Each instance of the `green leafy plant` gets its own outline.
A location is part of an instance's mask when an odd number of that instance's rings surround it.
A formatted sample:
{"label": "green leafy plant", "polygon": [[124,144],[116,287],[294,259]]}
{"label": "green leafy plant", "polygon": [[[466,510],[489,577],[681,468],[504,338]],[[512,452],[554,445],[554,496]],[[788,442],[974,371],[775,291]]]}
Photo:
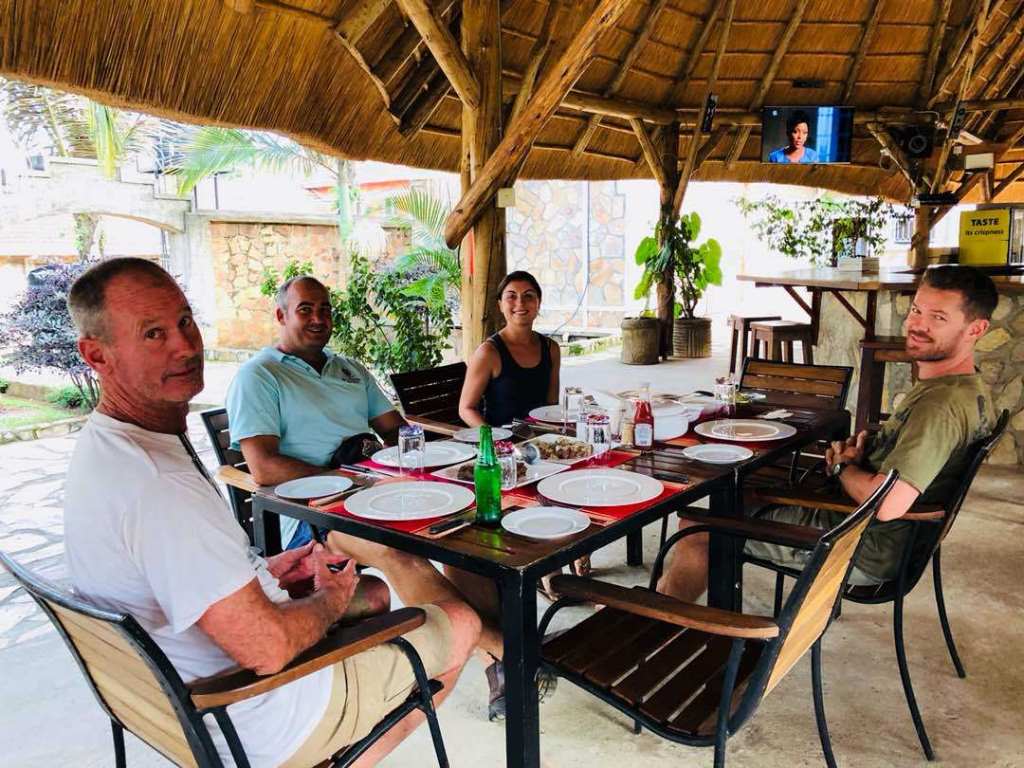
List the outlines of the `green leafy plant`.
{"label": "green leafy plant", "polygon": [[815,265],[834,264],[839,257],[853,256],[853,248],[858,239],[863,239],[873,251],[881,248],[885,242],[885,224],[893,216],[901,212],[902,207],[887,202],[880,197],[863,200],[843,200],[826,195],[813,200],[787,203],[771,195],[755,202],[742,197],[734,201],[760,240],[774,250],[790,258],[806,260]]}
{"label": "green leafy plant", "polygon": [[50,391],[47,396],[47,401],[52,404],[70,410],[78,410],[89,404],[81,391],[76,386],[68,385]]}
{"label": "green leafy plant", "polygon": [[395,269],[413,276],[423,273],[402,289],[405,295],[420,298],[435,312],[442,312],[446,307],[453,312],[458,305],[458,299],[462,276],[459,251],[448,247],[444,238],[444,226],[451,209],[444,202],[424,190],[414,189],[404,194],[390,198],[390,202],[400,214],[399,222],[410,224],[412,246],[396,260]]}
{"label": "green leafy plant", "polygon": [[0,394],[6,393],[10,386],[10,382],[6,379],[0,378]]}
{"label": "green leafy plant", "polygon": [[[387,389],[388,374],[434,367],[441,362],[452,330],[451,314],[445,306],[436,311],[426,302],[405,292],[410,280],[403,271],[393,268],[376,271],[366,257],[356,253],[351,256],[348,284],[344,289],[330,289],[333,321],[332,347],[341,353],[359,360],[374,372]],[[281,281],[300,274],[312,274],[312,264],[291,262],[280,276],[270,270],[265,272],[261,291],[264,295],[274,296]]]}
{"label": "green leafy plant", "polygon": [[642,239],[635,252],[635,262],[643,267],[644,271],[634,293],[634,297],[647,299],[648,305],[644,311],[644,316],[648,316],[650,291],[653,285],[663,282],[667,273],[673,275],[674,315],[691,319],[695,317],[696,307],[709,285],[721,285],[722,275],[720,263],[722,254],[720,245],[713,237],[698,245],[694,243],[700,233],[701,221],[697,212],[682,215],[677,221],[659,223],[654,236]]}

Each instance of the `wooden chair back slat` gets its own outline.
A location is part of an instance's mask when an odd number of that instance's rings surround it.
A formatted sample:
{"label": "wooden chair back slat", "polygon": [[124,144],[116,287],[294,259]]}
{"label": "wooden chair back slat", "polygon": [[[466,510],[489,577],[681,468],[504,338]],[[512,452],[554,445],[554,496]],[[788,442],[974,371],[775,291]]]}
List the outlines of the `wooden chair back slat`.
{"label": "wooden chair back slat", "polygon": [[765,693],[772,690],[826,629],[862,537],[885,496],[896,480],[897,473],[893,470],[882,484],[857,511],[832,530],[823,535],[792,591],[780,619],[780,643],[767,683]]}
{"label": "wooden chair back slat", "polygon": [[770,402],[809,408],[836,409],[844,407],[852,373],[852,367],[809,364],[784,363],[748,357],[744,362],[741,377],[741,388],[767,391]]}
{"label": "wooden chair back slat", "polygon": [[466,364],[461,362],[430,369],[390,375],[405,415],[429,415],[444,411],[457,413],[459,400],[467,369]]}
{"label": "wooden chair back slat", "polygon": [[[248,471],[247,464],[241,451],[230,448],[231,438],[227,413],[225,408],[206,410],[200,414],[220,466],[231,466],[244,471]],[[238,488],[227,486],[228,497],[237,521],[245,531],[250,541],[254,541],[251,495]]]}
{"label": "wooden chair back slat", "polygon": [[113,625],[72,611],[45,599],[46,604],[56,617],[81,659],[97,691],[115,717],[142,739],[152,744],[167,757],[182,765],[197,765],[177,715],[163,687],[139,653]]}

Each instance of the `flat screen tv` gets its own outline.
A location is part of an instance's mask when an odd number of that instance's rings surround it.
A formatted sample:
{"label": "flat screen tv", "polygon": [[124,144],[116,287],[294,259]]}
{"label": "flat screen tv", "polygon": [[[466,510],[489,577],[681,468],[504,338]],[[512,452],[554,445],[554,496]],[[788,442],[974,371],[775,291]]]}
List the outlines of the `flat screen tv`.
{"label": "flat screen tv", "polygon": [[770,106],[764,108],[762,114],[762,163],[809,163],[816,164],[849,163],[851,158],[854,109],[850,107],[830,106],[808,106],[792,107]]}

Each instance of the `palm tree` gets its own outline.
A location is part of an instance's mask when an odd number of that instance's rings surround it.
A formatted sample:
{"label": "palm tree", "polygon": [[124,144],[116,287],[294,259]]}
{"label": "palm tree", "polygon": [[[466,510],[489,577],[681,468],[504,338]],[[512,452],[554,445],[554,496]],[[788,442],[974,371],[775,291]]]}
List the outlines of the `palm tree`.
{"label": "palm tree", "polygon": [[411,224],[412,247],[398,258],[395,265],[396,270],[412,272],[423,271],[427,273],[404,288],[402,293],[420,298],[435,312],[439,312],[447,303],[457,304],[461,282],[461,268],[458,250],[449,248],[444,240],[443,229],[451,209],[445,203],[424,190],[412,189],[408,193],[390,198],[390,202],[403,215],[399,218]]}
{"label": "palm tree", "polygon": [[334,181],[339,233],[343,244],[348,243],[353,227],[351,202],[352,190],[352,170],[350,161],[335,158],[268,132],[244,130],[211,126],[206,126],[184,132],[179,146],[180,156],[178,164],[168,170],[179,177],[179,194],[187,194],[202,180],[213,175],[246,166],[272,172],[279,172],[291,169],[309,177],[318,167],[331,175]]}
{"label": "palm tree", "polygon": [[[113,177],[119,164],[127,155],[141,150],[148,142],[157,121],[149,116],[116,110],[83,97],[33,84],[25,83],[0,77],[0,113],[15,141],[28,151],[36,151],[59,157],[95,158],[104,174]],[[102,253],[102,236],[99,230],[99,216],[78,212],[74,217],[76,246],[81,260],[87,260],[95,249]]]}

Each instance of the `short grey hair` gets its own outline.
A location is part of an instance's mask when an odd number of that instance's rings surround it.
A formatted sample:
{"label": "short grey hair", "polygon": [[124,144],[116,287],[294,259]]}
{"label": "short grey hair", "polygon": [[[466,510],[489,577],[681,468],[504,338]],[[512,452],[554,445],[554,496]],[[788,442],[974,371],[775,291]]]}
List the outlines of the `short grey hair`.
{"label": "short grey hair", "polygon": [[170,284],[178,287],[173,277],[157,264],[142,258],[134,257],[119,257],[103,261],[89,268],[76,279],[68,294],[67,305],[73,321],[81,337],[106,340],[108,330],[105,320],[105,291],[111,281],[122,275],[133,274],[141,276],[153,282]]}
{"label": "short grey hair", "polygon": [[330,290],[318,279],[310,275],[297,275],[287,280],[279,286],[276,295],[276,305],[285,313],[288,308],[288,293],[291,287],[298,283],[308,281],[314,283],[324,290],[330,296]]}

